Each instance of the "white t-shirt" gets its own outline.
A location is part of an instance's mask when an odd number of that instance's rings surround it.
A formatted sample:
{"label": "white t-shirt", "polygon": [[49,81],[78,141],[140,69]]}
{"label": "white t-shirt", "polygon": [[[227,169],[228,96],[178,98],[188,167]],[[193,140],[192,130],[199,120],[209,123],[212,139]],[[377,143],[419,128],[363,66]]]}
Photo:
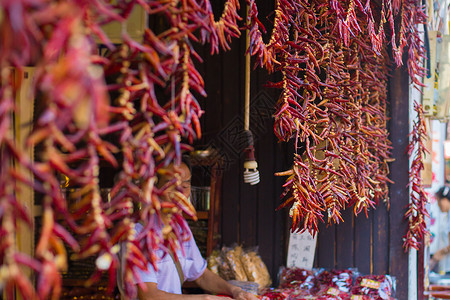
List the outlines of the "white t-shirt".
{"label": "white t-shirt", "polygon": [[[442,231],[442,236],[443,244],[441,248],[448,246],[450,241],[449,242],[450,224],[450,213],[448,213],[446,219],[447,223],[445,225],[445,230]],[[448,272],[450,272],[450,255],[446,255],[441,262],[441,270],[447,273]]]}
{"label": "white t-shirt", "polygon": [[[151,264],[148,264],[148,271],[143,271],[139,269],[140,282],[150,282],[157,283],[157,288],[163,291],[176,294],[181,294],[180,278],[175,263],[169,254],[166,254],[157,264],[158,271],[154,270]],[[185,256],[183,255],[181,249],[177,250],[177,255],[181,265],[184,276],[186,281],[193,281],[200,277],[204,272],[207,266],[206,260],[202,257],[193,237],[191,232],[189,232],[191,237],[188,241],[182,243],[185,252]],[[135,228],[137,233],[142,232],[143,226],[138,223]],[[157,256],[161,258],[163,255],[163,250],[158,250]]]}

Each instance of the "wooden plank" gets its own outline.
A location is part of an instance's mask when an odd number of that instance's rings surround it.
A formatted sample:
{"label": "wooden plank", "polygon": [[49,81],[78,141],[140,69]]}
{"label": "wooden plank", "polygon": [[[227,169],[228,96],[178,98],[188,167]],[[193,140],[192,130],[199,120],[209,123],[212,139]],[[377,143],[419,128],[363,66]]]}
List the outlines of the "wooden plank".
{"label": "wooden plank", "polygon": [[202,71],[204,76],[205,86],[205,90],[207,94],[207,98],[199,97],[199,103],[206,113],[201,117],[202,131],[202,140],[200,144],[203,145],[208,144],[208,142],[213,141],[217,138],[216,135],[219,132],[223,125],[223,120],[222,111],[223,107],[222,94],[222,90],[223,86],[227,80],[222,73],[222,61],[224,58],[222,54],[214,55],[209,54],[210,47],[208,46],[203,47],[205,62],[201,64],[197,64]]}
{"label": "wooden plank", "polygon": [[[258,206],[257,195],[256,191],[257,187],[243,182],[242,176],[240,176],[241,184],[240,193],[240,237],[239,242],[241,243],[246,247],[253,246],[257,245],[257,222]],[[242,166],[243,162],[242,160],[239,168],[241,172],[244,170]]]}
{"label": "wooden plank", "polygon": [[336,267],[336,225],[327,225],[323,223],[319,224],[318,245],[318,257],[317,255],[318,266],[321,267],[331,269]]}
{"label": "wooden plank", "polygon": [[[255,185],[250,185],[242,180],[241,183],[241,216],[240,214],[241,222],[240,232],[241,242],[246,246],[253,246],[258,244],[257,234],[258,230],[258,211],[265,208],[263,207],[259,208],[258,195],[258,189],[261,184],[261,182]],[[250,99],[249,122],[249,128],[252,133],[254,144],[256,161],[260,164],[259,155],[265,151],[265,146],[258,148],[259,144],[257,140],[261,139],[264,128],[263,120],[259,117],[257,93],[262,83],[258,82],[257,74],[250,65]],[[240,42],[242,57],[239,64],[240,68],[239,73],[244,75],[246,71],[245,62],[245,53],[246,49],[245,34],[243,34],[240,40]],[[242,101],[240,101],[241,115],[242,120],[245,120],[245,90],[243,86],[242,91]],[[244,169],[243,165],[245,158],[244,152],[240,154],[240,169],[242,173]],[[245,76],[242,76],[243,82],[245,82]],[[247,142],[244,138],[242,142]],[[244,130],[244,125],[241,129]]]}
{"label": "wooden plank", "polygon": [[232,243],[240,241],[239,230],[239,221],[240,203],[239,198],[240,192],[241,172],[239,166],[239,154],[236,148],[236,136],[235,131],[238,127],[238,121],[240,109],[239,100],[241,94],[240,89],[242,82],[241,77],[235,66],[239,64],[240,49],[239,48],[239,40],[234,39],[231,46],[231,50],[223,54],[221,62],[222,66],[222,91],[221,95],[223,104],[221,114],[223,127],[217,136],[214,137],[214,141],[221,150],[224,157],[224,171],[222,200],[222,240],[224,245],[231,245]]}
{"label": "wooden plank", "polygon": [[354,244],[354,219],[353,212],[352,208],[347,208],[342,214],[344,221],[337,225],[336,226],[336,263],[336,268],[341,269],[349,268],[353,267]]}
{"label": "wooden plank", "polygon": [[278,188],[281,184],[281,179],[275,180],[274,175],[276,168],[276,161],[274,158],[276,150],[276,143],[274,134],[272,132],[272,120],[268,119],[265,125],[266,130],[265,134],[261,133],[257,141],[257,157],[258,167],[260,174],[260,182],[257,186],[258,212],[257,218],[258,222],[257,227],[257,242],[262,260],[266,263],[271,275],[276,274],[278,270],[273,266],[273,251],[277,243],[273,243],[282,232],[275,231],[276,213],[275,209],[278,203],[276,200],[279,199]]}
{"label": "wooden plank", "polygon": [[408,143],[409,125],[409,112],[408,108],[409,90],[409,81],[408,72],[405,65],[403,67],[394,70],[390,82],[390,106],[391,118],[389,124],[389,128],[393,149],[392,153],[395,160],[391,165],[391,178],[395,183],[390,186],[390,197],[391,201],[389,215],[389,258],[390,274],[395,276],[397,280],[397,292],[396,297],[399,299],[408,299],[408,256],[403,249],[403,243],[402,239],[406,232],[407,227],[407,223],[404,219],[404,213],[409,201],[408,188],[407,189],[408,179],[409,159],[405,152]]}
{"label": "wooden plank", "polygon": [[[24,152],[29,160],[33,160],[34,156],[34,147],[26,147],[26,139],[33,129],[34,95],[32,92],[32,83],[35,67],[26,67],[20,72],[15,71],[15,79],[16,83],[21,82],[21,86],[18,90],[15,101],[16,107],[16,111],[14,121],[15,142],[18,147],[24,149]],[[17,223],[16,238],[17,250],[32,257],[34,253],[34,237],[33,230],[24,222],[21,221]],[[31,215],[34,210],[34,189],[29,185],[18,182],[18,189],[15,195],[18,200]],[[17,163],[15,165],[19,172],[32,182],[34,178],[32,173],[22,166]],[[22,268],[23,275],[31,279],[32,271],[27,268]],[[16,291],[17,299],[21,299],[20,293]]]}
{"label": "wooden plank", "polygon": [[[197,211],[197,219],[200,220],[205,220],[209,219],[209,215],[208,217],[209,211]],[[183,212],[183,216],[185,219],[192,220],[192,219],[193,218],[188,215],[184,213]]]}
{"label": "wooden plank", "polygon": [[217,162],[212,168],[211,173],[210,200],[210,206],[208,224],[208,241],[206,255],[209,256],[214,248],[217,246],[220,241],[220,236],[218,236],[220,231],[220,197],[222,185],[222,181],[221,162]]}
{"label": "wooden plank", "polygon": [[418,252],[417,259],[418,270],[417,271],[417,292],[418,300],[424,300],[425,284],[424,280],[425,276],[425,270],[423,266],[425,261],[424,254],[425,253],[424,248],[424,243],[422,243],[420,248]]}
{"label": "wooden plank", "polygon": [[[255,132],[257,144],[256,153],[259,169],[261,182],[258,185],[257,195],[258,197],[258,225],[257,240],[261,257],[266,264],[275,284],[280,265],[284,265],[283,255],[286,249],[282,243],[283,239],[282,218],[283,213],[275,210],[278,205],[282,187],[283,178],[275,177],[274,173],[282,169],[279,149],[276,138],[273,132],[273,119],[270,112],[267,111],[266,103],[273,109],[279,92],[274,90],[260,89],[268,81],[275,81],[273,75],[269,75],[265,70],[258,68],[256,72],[252,72],[252,78],[256,77],[256,84],[252,80],[251,109],[251,129]],[[265,16],[274,10],[274,1],[264,1],[258,4],[258,9],[261,15]],[[271,30],[271,24],[267,24],[267,19],[263,19],[262,21],[268,30]],[[265,94],[260,94],[262,90]],[[253,65],[254,59],[251,64]]]}
{"label": "wooden plank", "polygon": [[[288,221],[289,220],[288,209],[283,209],[274,212],[274,232],[272,238],[273,247],[272,250],[272,280],[275,287],[278,283],[278,272],[280,267],[286,265],[286,256],[289,232]],[[274,143],[273,148],[272,157],[274,164],[275,171],[279,171],[287,169],[291,163],[285,163],[290,152],[286,151],[288,144]],[[274,208],[276,209],[281,202],[279,199],[283,189],[284,178],[280,177],[274,177],[273,181],[274,189],[274,198],[270,200],[274,202]],[[276,137],[274,137],[274,141],[276,141]]]}
{"label": "wooden plank", "polygon": [[373,218],[373,213],[369,212],[367,219],[364,213],[359,214],[358,216],[354,218],[354,266],[362,273],[367,274],[371,273],[372,245],[371,241],[373,236],[372,226]]}
{"label": "wooden plank", "polygon": [[378,206],[378,207],[373,213],[373,222],[372,226],[373,234],[372,248],[373,254],[371,261],[370,274],[385,274],[389,273],[389,215],[385,204],[383,203]]}

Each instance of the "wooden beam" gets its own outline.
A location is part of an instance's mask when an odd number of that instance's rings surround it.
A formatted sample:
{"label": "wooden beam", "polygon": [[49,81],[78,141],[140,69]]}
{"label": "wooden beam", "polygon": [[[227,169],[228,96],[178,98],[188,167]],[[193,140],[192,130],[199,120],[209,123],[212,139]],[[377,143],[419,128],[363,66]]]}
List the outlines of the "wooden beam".
{"label": "wooden beam", "polygon": [[408,224],[404,217],[405,212],[409,201],[409,195],[407,186],[408,182],[409,159],[405,151],[408,144],[409,124],[409,76],[406,65],[393,71],[392,77],[390,81],[390,117],[389,128],[393,149],[392,153],[395,160],[390,166],[391,173],[390,177],[395,183],[390,186],[389,235],[389,251],[389,273],[397,278],[397,287],[396,298],[401,299],[408,299],[408,255],[403,248],[403,237],[406,233]]}

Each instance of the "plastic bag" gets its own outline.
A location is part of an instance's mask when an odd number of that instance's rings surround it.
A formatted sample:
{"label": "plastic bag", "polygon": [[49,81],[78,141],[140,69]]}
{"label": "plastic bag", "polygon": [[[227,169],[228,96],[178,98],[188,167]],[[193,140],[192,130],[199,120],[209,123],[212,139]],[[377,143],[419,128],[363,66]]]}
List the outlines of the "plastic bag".
{"label": "plastic bag", "polygon": [[258,283],[256,282],[244,281],[230,280],[229,283],[235,286],[237,286],[241,288],[241,289],[245,291],[253,294],[256,295],[258,294],[259,287],[260,287]]}
{"label": "plastic bag", "polygon": [[315,294],[318,300],[326,299],[326,300],[330,299],[343,300],[350,300],[350,294],[347,292],[342,291],[335,287],[329,286],[322,286],[319,291]]}
{"label": "plastic bag", "polygon": [[223,251],[221,251],[217,259],[219,268],[218,267],[219,272],[219,276],[223,278],[223,279],[227,281],[236,279],[235,278],[235,276],[234,272],[227,261],[225,259]]}
{"label": "plastic bag", "polygon": [[233,274],[233,278],[229,278],[228,280],[230,280],[234,279],[240,281],[247,281],[247,276],[245,272],[244,268],[240,259],[243,253],[242,247],[238,245],[237,245],[232,248],[223,248],[224,259],[227,264],[228,264],[232,274]]}
{"label": "plastic bag", "polygon": [[280,272],[280,288],[297,288],[302,289],[309,290],[313,289],[315,285],[314,281],[315,277],[313,271],[299,268],[285,268],[283,267]]}
{"label": "plastic bag", "polygon": [[366,276],[361,276],[357,278],[354,285],[352,289],[352,295],[364,295],[368,296],[372,299],[377,300],[392,300],[395,293],[395,278],[388,275],[382,275],[378,276],[374,275],[368,275]]}
{"label": "plastic bag", "polygon": [[246,249],[241,257],[241,261],[248,280],[249,281],[255,282],[259,284],[260,288],[265,288],[271,285],[272,281],[270,275],[266,266],[259,255],[258,256],[257,248],[252,248],[250,249]]}
{"label": "plastic bag", "polygon": [[221,264],[222,265],[223,264],[223,260],[221,256],[220,258],[220,251],[218,250],[214,250],[207,259],[207,266],[209,270],[218,275],[220,274],[219,269]]}
{"label": "plastic bag", "polygon": [[327,289],[332,288],[329,293],[336,294],[332,289],[336,289],[340,291],[341,296],[342,298],[343,293],[350,293],[351,291],[354,280],[359,274],[356,269],[346,269],[344,270],[335,270],[329,271],[323,270],[318,273],[316,277],[316,285],[321,289]]}

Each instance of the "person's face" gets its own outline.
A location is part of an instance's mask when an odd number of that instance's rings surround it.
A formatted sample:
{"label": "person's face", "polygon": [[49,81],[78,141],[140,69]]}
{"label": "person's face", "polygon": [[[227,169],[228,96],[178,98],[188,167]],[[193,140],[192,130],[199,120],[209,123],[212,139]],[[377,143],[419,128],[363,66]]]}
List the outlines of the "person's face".
{"label": "person's face", "polygon": [[449,212],[450,210],[450,200],[446,198],[440,198],[438,201],[438,203],[439,207],[442,212]]}
{"label": "person's face", "polygon": [[[191,193],[191,173],[187,165],[183,163],[180,166],[176,167],[174,165],[170,165],[168,169],[168,174],[161,177],[161,178],[158,185],[162,186],[173,178],[174,174],[176,174],[176,171],[179,171],[180,178],[181,182],[179,186],[180,190],[181,188],[181,193],[187,198],[189,198]],[[169,196],[171,191],[175,190],[175,185],[169,187],[166,192],[166,196]]]}
{"label": "person's face", "polygon": [[182,163],[180,167],[180,171],[181,183],[180,188],[181,186],[182,191],[181,191],[186,198],[189,198],[191,193],[191,173],[189,169],[186,164]]}

